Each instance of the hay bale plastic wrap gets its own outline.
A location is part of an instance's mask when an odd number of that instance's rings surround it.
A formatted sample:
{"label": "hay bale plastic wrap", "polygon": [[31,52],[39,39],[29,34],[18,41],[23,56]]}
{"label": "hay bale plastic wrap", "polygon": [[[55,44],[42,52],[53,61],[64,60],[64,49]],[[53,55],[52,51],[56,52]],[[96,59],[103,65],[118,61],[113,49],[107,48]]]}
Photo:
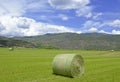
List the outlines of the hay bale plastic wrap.
{"label": "hay bale plastic wrap", "polygon": [[53,72],[54,74],[66,76],[71,77],[78,77],[79,76],[80,77],[84,72],[84,63],[83,59],[80,55],[74,54],[62,54],[55,56],[55,57],[53,61]]}

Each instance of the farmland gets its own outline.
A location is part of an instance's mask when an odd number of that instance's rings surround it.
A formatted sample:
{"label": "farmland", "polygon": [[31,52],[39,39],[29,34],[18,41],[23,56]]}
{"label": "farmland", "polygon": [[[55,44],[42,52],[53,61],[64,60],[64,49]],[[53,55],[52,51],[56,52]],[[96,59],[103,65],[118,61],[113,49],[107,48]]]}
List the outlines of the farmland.
{"label": "farmland", "polygon": [[[15,51],[9,51],[8,48],[0,48],[0,82],[120,82],[120,51],[105,51],[83,50],[68,50],[50,49],[46,49],[28,48],[18,48],[13,50]],[[55,75],[52,72],[52,62],[55,55],[60,54],[67,54],[65,53],[70,54],[68,53],[80,54],[84,58],[85,64],[85,71],[84,75],[79,78],[72,78]]]}

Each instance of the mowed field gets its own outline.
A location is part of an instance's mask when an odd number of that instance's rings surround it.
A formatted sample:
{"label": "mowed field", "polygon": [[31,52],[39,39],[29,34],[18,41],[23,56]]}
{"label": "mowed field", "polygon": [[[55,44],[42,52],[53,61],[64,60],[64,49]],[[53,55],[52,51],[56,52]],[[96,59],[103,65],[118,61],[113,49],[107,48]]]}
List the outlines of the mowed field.
{"label": "mowed field", "polygon": [[[20,48],[16,49],[13,51],[9,51],[8,48],[0,48],[0,82],[120,82],[120,51],[97,51],[71,50],[62,50],[46,49],[42,49]],[[84,75],[79,78],[72,78],[56,75],[53,74],[52,69],[52,64],[53,58],[58,54],[80,54],[84,58],[85,64],[85,71]]]}

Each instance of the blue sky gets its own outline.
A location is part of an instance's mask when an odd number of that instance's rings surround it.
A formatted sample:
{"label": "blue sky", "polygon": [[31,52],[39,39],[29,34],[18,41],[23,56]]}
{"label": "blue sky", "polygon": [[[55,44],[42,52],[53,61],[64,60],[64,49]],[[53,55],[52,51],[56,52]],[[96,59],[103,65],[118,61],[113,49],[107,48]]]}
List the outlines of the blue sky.
{"label": "blue sky", "polygon": [[48,33],[61,33],[65,32],[80,33],[90,33],[95,32],[99,33],[116,34],[120,34],[120,0],[9,0],[0,0],[0,36],[29,36],[42,35]]}

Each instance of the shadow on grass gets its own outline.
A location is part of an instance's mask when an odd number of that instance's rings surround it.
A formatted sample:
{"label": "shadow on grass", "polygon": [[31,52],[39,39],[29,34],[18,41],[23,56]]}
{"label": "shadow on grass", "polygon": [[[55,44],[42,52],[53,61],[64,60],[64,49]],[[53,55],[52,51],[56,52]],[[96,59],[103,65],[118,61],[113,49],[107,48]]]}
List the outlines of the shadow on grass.
{"label": "shadow on grass", "polygon": [[64,75],[63,75],[52,73],[54,76],[58,76],[62,77],[71,78],[71,79],[75,77]]}

